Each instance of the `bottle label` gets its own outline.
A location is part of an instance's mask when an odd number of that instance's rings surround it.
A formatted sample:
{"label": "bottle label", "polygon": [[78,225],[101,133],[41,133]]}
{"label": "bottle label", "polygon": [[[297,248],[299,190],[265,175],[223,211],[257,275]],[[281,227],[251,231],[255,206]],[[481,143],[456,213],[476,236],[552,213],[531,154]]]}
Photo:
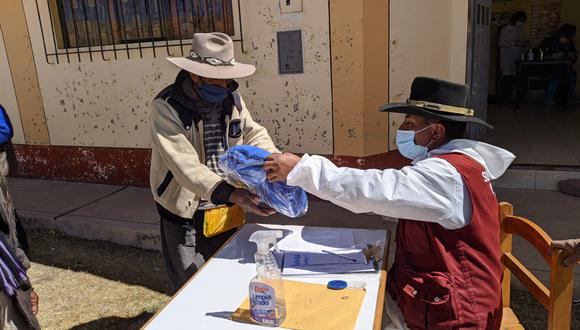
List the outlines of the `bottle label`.
{"label": "bottle label", "polygon": [[250,283],[250,312],[252,319],[259,323],[269,325],[276,325],[276,306],[275,289],[266,283]]}

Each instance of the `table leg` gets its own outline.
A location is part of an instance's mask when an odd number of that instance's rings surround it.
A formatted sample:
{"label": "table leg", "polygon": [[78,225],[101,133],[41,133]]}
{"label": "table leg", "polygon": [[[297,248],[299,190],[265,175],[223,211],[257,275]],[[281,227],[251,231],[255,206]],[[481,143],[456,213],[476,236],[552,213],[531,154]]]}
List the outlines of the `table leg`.
{"label": "table leg", "polygon": [[568,108],[569,94],[570,71],[570,66],[566,66],[568,67],[564,70],[564,75],[562,79],[561,86],[561,91],[562,99],[561,101],[562,105],[562,109],[566,110]]}
{"label": "table leg", "polygon": [[525,97],[527,93],[527,78],[520,70],[517,75],[516,77],[515,90],[514,109],[518,109],[520,104]]}

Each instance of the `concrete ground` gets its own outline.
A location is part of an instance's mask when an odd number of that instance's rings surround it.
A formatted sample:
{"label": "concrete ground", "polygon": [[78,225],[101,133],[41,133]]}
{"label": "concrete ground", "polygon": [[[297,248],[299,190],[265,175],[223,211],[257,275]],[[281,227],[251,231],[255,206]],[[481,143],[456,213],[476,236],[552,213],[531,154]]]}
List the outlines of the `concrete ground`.
{"label": "concrete ground", "polygon": [[516,110],[510,105],[497,105],[490,104],[488,111],[488,121],[494,126],[494,130],[490,132],[486,139],[489,143],[503,147],[513,152],[517,157],[514,164],[524,165],[580,166],[580,130],[577,129],[580,122],[580,105],[570,105],[567,110],[562,110],[557,106],[545,106],[539,101],[535,102],[529,101]]}
{"label": "concrete ground", "polygon": [[[119,244],[148,249],[158,249],[159,243],[158,216],[148,188],[113,186],[94,184],[63,182],[15,178],[10,178],[9,182],[16,208],[26,227],[35,228],[55,229],[68,235],[88,239],[112,241]],[[514,205],[515,213],[533,220],[554,239],[575,238],[580,237],[580,199],[554,191],[512,189],[496,188],[499,200],[508,201]],[[374,215],[357,215],[323,201],[315,200],[310,202],[310,210],[306,216],[296,219],[291,219],[278,215],[265,219],[257,217],[249,218],[253,222],[342,227],[377,228],[394,228],[395,224]],[[550,281],[548,266],[526,241],[514,239],[514,254],[544,282]],[[580,267],[575,268],[575,296],[580,299]],[[391,262],[394,251],[390,251]]]}

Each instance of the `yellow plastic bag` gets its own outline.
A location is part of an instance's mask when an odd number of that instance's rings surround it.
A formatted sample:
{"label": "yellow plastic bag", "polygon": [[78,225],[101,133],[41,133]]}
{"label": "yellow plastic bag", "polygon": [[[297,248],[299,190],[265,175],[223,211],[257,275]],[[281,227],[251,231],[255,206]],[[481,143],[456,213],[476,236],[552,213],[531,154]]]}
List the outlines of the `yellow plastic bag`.
{"label": "yellow plastic bag", "polygon": [[221,206],[213,209],[205,210],[204,215],[204,222],[203,231],[205,237],[209,238],[228,231],[234,228],[240,227],[245,221],[245,215],[242,209],[236,205],[230,207],[226,206]]}

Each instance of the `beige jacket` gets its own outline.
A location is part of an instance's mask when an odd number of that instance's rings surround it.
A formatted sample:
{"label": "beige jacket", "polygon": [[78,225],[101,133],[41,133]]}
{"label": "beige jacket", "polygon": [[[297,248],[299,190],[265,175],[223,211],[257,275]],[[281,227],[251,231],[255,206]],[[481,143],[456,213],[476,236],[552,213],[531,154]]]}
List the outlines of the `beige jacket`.
{"label": "beige jacket", "polygon": [[[155,201],[169,212],[182,218],[191,219],[199,204],[200,198],[211,202],[214,191],[224,181],[221,177],[211,171],[206,165],[203,138],[203,122],[199,121],[187,130],[181,121],[177,112],[166,100],[157,98],[153,101],[151,107],[151,126],[152,154],[150,172],[150,185]],[[226,126],[225,132],[228,136],[226,148],[244,144],[259,147],[273,153],[279,152],[265,128],[254,122],[240,95],[236,91],[233,96],[236,101],[231,116],[226,116],[225,120]],[[232,137],[228,134],[230,123],[239,120],[242,134],[238,137]],[[169,170],[173,177],[168,179]],[[158,190],[163,185],[163,191]]]}

